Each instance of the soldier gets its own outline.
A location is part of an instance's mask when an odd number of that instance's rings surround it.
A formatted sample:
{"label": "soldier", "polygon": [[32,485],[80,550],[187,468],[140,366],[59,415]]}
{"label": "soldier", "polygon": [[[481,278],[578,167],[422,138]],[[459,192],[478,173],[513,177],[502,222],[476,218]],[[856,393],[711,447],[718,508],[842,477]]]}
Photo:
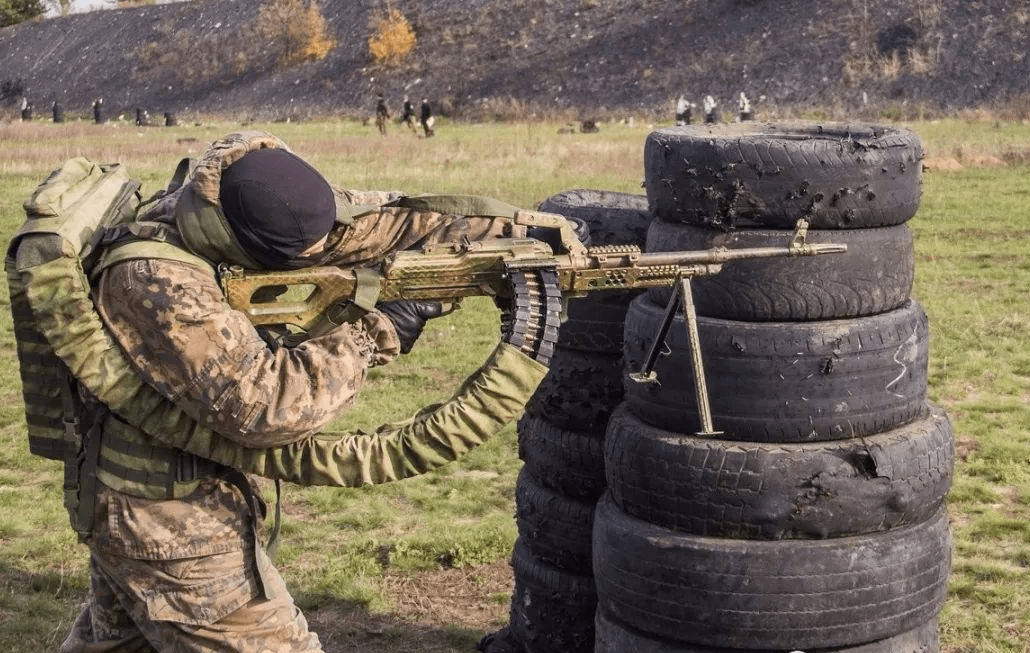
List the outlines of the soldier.
{"label": "soldier", "polygon": [[64,123],[64,117],[63,110],[61,106],[55,99],[52,104],[52,117],[54,123]]}
{"label": "soldier", "polygon": [[426,139],[435,135],[433,127],[435,120],[433,116],[431,106],[427,98],[422,98],[420,109],[420,121],[424,131]]}
{"label": "soldier", "polygon": [[415,113],[412,102],[406,94],[403,99],[403,104],[401,122],[410,128],[413,133],[417,134],[417,129],[415,125]]}
{"label": "soldier", "polygon": [[102,124],[104,121],[102,111],[102,106],[103,102],[102,98],[96,98],[93,103],[92,108],[93,115],[95,124]]}
{"label": "soldier", "polygon": [[[280,463],[267,468],[294,482],[345,485],[381,482],[419,473],[453,458],[517,415],[547,369],[521,350],[499,345],[497,369],[504,369],[505,383],[469,384],[474,401],[452,400],[462,418],[432,422],[428,412],[394,432],[314,436],[354,398],[368,368],[384,364],[412,347],[427,320],[441,313],[433,302],[387,302],[323,334],[291,347],[275,341],[272,333],[259,333],[242,313],[229,308],[212,271],[216,262],[268,269],[292,269],[315,264],[373,265],[391,252],[427,240],[526,234],[510,220],[466,217],[394,207],[367,208],[398,197],[397,193],[347,191],[331,187],[321,175],[270,134],[233,134],[213,144],[185,179],[143,207],[137,219],[164,233],[156,244],[135,237],[112,245],[110,262],[101,269],[94,300],[104,328],[138,379],[188,418],[171,420],[180,427],[146,430],[131,407],[113,415],[100,396],[85,403],[86,453],[67,473],[79,491],[79,505],[70,507],[73,525],[90,548],[91,590],[60,653],[169,650],[196,652],[316,652],[322,649],[261,546],[260,528],[265,506],[252,480],[239,469],[183,450],[199,440],[182,429],[209,428],[234,461],[247,460],[248,453],[261,449]],[[167,249],[171,243],[183,243],[187,249]],[[298,451],[312,451],[310,456],[289,457]]]}
{"label": "soldier", "polygon": [[692,108],[697,105],[690,102],[681,94],[678,98],[675,107],[675,118],[677,126],[690,125],[692,121]]}
{"label": "soldier", "polygon": [[135,121],[136,126],[149,126],[149,115],[148,111],[138,106],[135,111],[136,116]]}
{"label": "soldier", "polygon": [[704,117],[705,123],[714,123],[718,122],[716,111],[717,107],[717,103],[711,95],[706,95],[703,102]]}
{"label": "soldier", "polygon": [[386,136],[387,132],[387,122],[389,119],[390,115],[385,98],[381,92],[377,96],[377,102],[375,112],[375,121],[379,131],[382,136]]}
{"label": "soldier", "polygon": [[748,121],[753,119],[753,114],[750,101],[747,97],[744,92],[740,92],[738,100],[739,115],[739,119],[741,122]]}

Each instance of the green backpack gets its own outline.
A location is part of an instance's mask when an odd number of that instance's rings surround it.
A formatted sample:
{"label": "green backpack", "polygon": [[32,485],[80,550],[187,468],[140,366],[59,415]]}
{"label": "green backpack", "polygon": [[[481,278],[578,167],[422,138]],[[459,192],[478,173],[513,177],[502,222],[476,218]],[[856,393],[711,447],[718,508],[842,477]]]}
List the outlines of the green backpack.
{"label": "green backpack", "polygon": [[[27,296],[27,283],[19,270],[43,261],[25,261],[25,257],[45,258],[48,252],[54,256],[71,255],[77,258],[87,274],[95,262],[98,246],[110,227],[131,222],[141,202],[139,182],[130,178],[121,164],[96,164],[83,157],[77,157],[67,161],[47,177],[24,204],[27,219],[10,241],[5,262],[25,409],[30,453],[61,461],[78,451],[79,444],[75,426],[77,397],[69,371],[39,329]],[[19,248],[28,239],[35,241],[35,248]]]}

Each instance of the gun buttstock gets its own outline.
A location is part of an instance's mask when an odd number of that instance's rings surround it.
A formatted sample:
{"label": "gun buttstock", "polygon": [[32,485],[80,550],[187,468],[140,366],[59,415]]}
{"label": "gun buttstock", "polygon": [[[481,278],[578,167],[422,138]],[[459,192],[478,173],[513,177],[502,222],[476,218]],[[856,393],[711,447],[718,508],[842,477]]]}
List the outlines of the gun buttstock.
{"label": "gun buttstock", "polygon": [[269,273],[229,272],[222,280],[227,301],[232,308],[244,312],[254,325],[272,325],[288,324],[309,330],[330,307],[344,300],[354,297],[357,281],[355,272],[334,267],[317,267],[295,272],[273,272]]}

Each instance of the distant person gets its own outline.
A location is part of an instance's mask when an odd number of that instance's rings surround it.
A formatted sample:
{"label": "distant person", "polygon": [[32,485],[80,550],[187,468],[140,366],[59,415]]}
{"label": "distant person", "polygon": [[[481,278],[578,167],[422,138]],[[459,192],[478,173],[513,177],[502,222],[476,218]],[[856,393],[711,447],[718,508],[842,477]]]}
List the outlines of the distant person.
{"label": "distant person", "polygon": [[148,111],[142,108],[138,107],[136,109],[136,126],[149,126],[149,115]]}
{"label": "distant person", "polygon": [[21,102],[20,110],[21,116],[21,121],[32,121],[32,105],[28,102],[27,97],[23,96]]}
{"label": "distant person", "polygon": [[52,118],[54,123],[64,123],[64,118],[63,109],[56,99],[52,104]]}
{"label": "distant person", "polygon": [[403,104],[401,122],[412,130],[412,132],[417,134],[416,119],[414,108],[412,103],[406,94],[403,99]]}
{"label": "distant person", "polygon": [[714,123],[718,122],[716,113],[717,107],[717,103],[711,95],[706,95],[703,102],[704,119],[705,123]]}
{"label": "distant person", "polygon": [[375,112],[375,119],[378,130],[382,136],[387,136],[387,122],[390,116],[384,94],[380,93],[377,96],[377,102]]}
{"label": "distant person", "polygon": [[93,116],[95,124],[101,124],[104,122],[103,115],[103,107],[102,109],[103,102],[102,98],[96,98],[93,103],[92,108]]}
{"label": "distant person", "polygon": [[165,112],[163,115],[164,119],[164,123],[166,127],[177,126],[178,122],[176,117],[173,113],[169,112]]}
{"label": "distant person", "polygon": [[738,100],[739,116],[739,121],[749,121],[753,119],[753,113],[750,101],[747,97],[744,92],[740,92]]}
{"label": "distant person", "polygon": [[692,108],[697,105],[690,102],[681,94],[678,98],[675,105],[675,118],[677,126],[690,125],[692,121]]}
{"label": "distant person", "polygon": [[435,120],[433,115],[431,106],[427,98],[422,98],[420,109],[420,121],[424,131],[426,139],[435,135],[433,127]]}

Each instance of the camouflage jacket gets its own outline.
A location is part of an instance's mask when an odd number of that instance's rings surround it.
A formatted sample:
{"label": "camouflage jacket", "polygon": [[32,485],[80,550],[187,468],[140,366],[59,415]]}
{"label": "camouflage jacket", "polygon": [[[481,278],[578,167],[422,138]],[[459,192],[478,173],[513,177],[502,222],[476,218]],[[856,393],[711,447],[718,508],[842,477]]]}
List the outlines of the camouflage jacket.
{"label": "camouflage jacket", "polygon": [[[105,270],[97,286],[96,303],[107,328],[143,379],[193,418],[246,447],[262,447],[292,442],[325,426],[353,401],[369,366],[388,362],[399,350],[395,331],[385,316],[373,311],[358,324],[347,325],[293,348],[270,348],[242,313],[229,308],[211,271],[171,259],[135,259],[116,263]],[[93,543],[113,553],[139,559],[177,559],[246,548],[251,539],[248,508],[227,482],[211,478],[185,498],[165,500],[144,499],[103,487],[98,491]],[[460,233],[476,238],[506,234],[512,228],[506,221],[391,208],[370,211],[333,230],[326,251],[311,263],[372,265],[388,253],[431,239],[449,239]],[[184,192],[217,200],[219,171],[256,146],[281,146],[273,137],[233,135],[218,142],[201,158],[187,184],[146,207],[142,219],[171,224]],[[400,194],[336,190],[339,205],[379,205]]]}

